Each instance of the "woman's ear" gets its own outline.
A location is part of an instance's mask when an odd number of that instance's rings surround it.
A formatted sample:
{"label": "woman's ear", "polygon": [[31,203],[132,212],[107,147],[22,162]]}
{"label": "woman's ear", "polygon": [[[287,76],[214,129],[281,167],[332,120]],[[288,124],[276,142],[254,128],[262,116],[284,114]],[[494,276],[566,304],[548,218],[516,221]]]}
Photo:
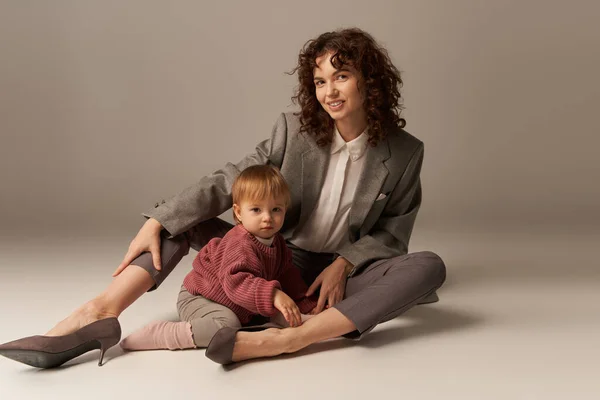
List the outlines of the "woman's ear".
{"label": "woman's ear", "polygon": [[238,205],[234,203],[233,206],[234,217],[238,220],[236,221],[241,223],[241,216],[240,211],[241,211],[239,206]]}

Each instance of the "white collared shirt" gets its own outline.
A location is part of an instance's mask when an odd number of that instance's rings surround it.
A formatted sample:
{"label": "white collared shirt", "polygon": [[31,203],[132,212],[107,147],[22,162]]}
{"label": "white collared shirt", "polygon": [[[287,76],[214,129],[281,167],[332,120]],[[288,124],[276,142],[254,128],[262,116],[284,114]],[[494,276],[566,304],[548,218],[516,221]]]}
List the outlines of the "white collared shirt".
{"label": "white collared shirt", "polygon": [[273,237],[267,239],[259,237],[260,236],[255,236],[256,239],[261,243],[269,247],[271,247],[272,244],[274,240],[274,236],[271,236]]}
{"label": "white collared shirt", "polygon": [[290,241],[295,245],[303,249],[315,252],[334,252],[343,246],[349,243],[348,220],[357,185],[365,163],[365,155],[368,144],[368,135],[365,131],[352,141],[346,142],[335,128],[330,150],[330,157],[322,189],[316,206],[302,228],[295,231]]}

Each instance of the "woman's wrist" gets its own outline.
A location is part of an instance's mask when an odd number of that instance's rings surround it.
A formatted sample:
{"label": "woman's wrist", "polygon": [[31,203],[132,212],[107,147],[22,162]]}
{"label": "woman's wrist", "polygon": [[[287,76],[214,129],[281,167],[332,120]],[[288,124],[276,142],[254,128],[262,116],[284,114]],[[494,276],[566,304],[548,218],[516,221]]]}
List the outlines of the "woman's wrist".
{"label": "woman's wrist", "polygon": [[148,219],[146,223],[159,232],[163,229],[163,227],[161,223],[157,220],[156,219],[151,217],[151,218]]}
{"label": "woman's wrist", "polygon": [[346,278],[354,268],[354,265],[342,256],[340,256],[335,260],[338,261],[344,265],[344,274]]}

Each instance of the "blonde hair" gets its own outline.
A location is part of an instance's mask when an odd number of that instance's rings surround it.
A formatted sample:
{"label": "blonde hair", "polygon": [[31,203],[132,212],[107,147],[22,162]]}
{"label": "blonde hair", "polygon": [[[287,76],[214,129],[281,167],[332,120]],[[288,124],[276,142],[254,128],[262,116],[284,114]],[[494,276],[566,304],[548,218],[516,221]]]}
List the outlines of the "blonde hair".
{"label": "blonde hair", "polygon": [[[269,198],[284,198],[286,208],[288,208],[291,202],[291,197],[289,188],[284,178],[278,169],[270,165],[255,165],[244,169],[236,178],[232,186],[232,200],[234,204],[239,204],[244,201],[254,201]],[[233,216],[236,223],[241,223],[233,210]]]}

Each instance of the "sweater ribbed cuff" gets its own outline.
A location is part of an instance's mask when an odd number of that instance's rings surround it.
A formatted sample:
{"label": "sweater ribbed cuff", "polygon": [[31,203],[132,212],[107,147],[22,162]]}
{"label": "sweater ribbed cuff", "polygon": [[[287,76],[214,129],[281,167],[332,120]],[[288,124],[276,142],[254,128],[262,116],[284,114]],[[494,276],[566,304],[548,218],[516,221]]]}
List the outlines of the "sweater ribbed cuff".
{"label": "sweater ribbed cuff", "polygon": [[302,314],[307,314],[314,309],[317,305],[317,300],[316,300],[312,297],[304,297],[304,298],[296,302],[296,303]]}
{"label": "sweater ribbed cuff", "polygon": [[260,315],[264,316],[269,317],[273,316],[276,312],[274,305],[273,298],[273,293],[275,288],[281,290],[281,284],[276,280],[272,281],[267,281],[260,284],[256,286],[255,301],[256,307]]}

